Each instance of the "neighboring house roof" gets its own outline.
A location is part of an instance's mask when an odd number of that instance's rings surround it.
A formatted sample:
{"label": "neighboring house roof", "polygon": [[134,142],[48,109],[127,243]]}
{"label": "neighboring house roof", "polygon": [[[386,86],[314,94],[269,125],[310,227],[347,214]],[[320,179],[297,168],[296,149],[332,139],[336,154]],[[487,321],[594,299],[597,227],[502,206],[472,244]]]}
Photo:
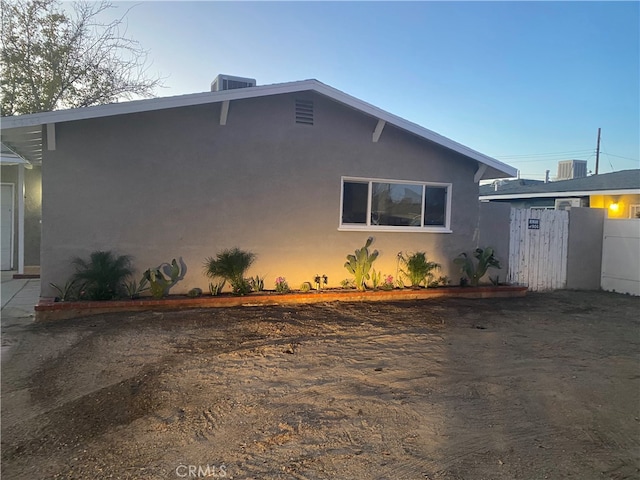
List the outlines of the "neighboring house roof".
{"label": "neighboring house roof", "polygon": [[527,186],[531,185],[544,184],[545,181],[528,179],[515,179],[511,180],[496,180],[490,184],[480,185],[479,190],[480,195],[488,195],[498,191],[505,193],[510,192],[516,192],[520,190],[522,186]]}
{"label": "neighboring house roof", "polygon": [[222,102],[282,94],[310,91],[315,92],[384,122],[377,127],[373,135],[387,123],[470,158],[480,163],[476,176],[476,180],[511,177],[516,176],[517,170],[510,166],[418,125],[381,109],[318,81],[314,79],[300,81],[236,89],[133,101],[88,107],[8,117],[3,117],[0,125],[3,140],[24,157],[35,163],[42,161],[42,137],[43,125],[94,118]]}
{"label": "neighboring house roof", "polygon": [[496,192],[494,185],[483,185],[480,189],[480,200],[499,200],[533,198],[554,197],[572,197],[593,195],[640,194],[640,169],[635,169],[595,175],[574,179],[554,182],[520,185],[516,182],[511,182],[505,186],[499,186]]}

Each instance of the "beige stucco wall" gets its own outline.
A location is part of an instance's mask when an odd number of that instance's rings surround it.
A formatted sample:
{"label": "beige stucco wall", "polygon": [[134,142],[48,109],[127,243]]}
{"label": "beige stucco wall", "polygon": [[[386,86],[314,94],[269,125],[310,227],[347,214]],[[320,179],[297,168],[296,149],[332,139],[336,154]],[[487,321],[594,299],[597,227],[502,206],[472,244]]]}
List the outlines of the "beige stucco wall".
{"label": "beige stucco wall", "polygon": [[[25,168],[24,175],[24,227],[25,231],[24,238],[24,264],[27,266],[36,266],[40,264],[41,230],[41,167],[37,166],[33,166],[30,170]],[[15,270],[18,266],[18,166],[14,165],[0,167],[0,178],[3,183],[10,183],[14,185],[14,226],[13,231],[14,243],[13,263]]]}
{"label": "beige stucco wall", "polygon": [[[474,233],[478,225],[478,186],[473,181],[476,163],[387,125],[377,143],[371,141],[377,121],[315,94],[302,95],[284,95],[231,102],[226,126],[219,125],[220,104],[208,105],[56,124],[56,151],[44,151],[42,282],[44,295],[49,295],[48,282],[62,283],[73,272],[68,260],[101,249],[134,255],[138,271],[181,256],[188,269],[186,276],[171,292],[183,292],[196,286],[206,289],[208,284],[202,268],[205,259],[224,248],[237,247],[255,252],[259,257],[248,274],[265,276],[266,288],[272,288],[276,276],[285,276],[293,288],[317,274],[328,274],[330,287],[349,276],[343,265],[347,254],[363,245],[368,235],[375,237],[374,247],[381,252],[375,268],[396,276],[396,254],[400,251],[426,251],[430,259],[443,263],[443,274],[459,278],[451,260],[462,251],[475,247]],[[351,176],[452,183],[452,234],[430,233],[351,232],[339,231],[341,176]],[[315,103],[315,126],[297,125],[294,121],[294,98],[312,98]]]}

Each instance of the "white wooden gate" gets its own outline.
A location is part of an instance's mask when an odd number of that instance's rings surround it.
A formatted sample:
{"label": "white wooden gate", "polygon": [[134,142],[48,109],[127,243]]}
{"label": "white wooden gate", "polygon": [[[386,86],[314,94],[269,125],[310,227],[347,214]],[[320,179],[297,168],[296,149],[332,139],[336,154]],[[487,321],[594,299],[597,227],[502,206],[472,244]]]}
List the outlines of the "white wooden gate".
{"label": "white wooden gate", "polygon": [[568,211],[529,209],[511,209],[510,234],[510,245],[508,282],[515,284],[527,285],[532,291],[561,289],[566,286],[567,272],[567,259],[569,220]]}

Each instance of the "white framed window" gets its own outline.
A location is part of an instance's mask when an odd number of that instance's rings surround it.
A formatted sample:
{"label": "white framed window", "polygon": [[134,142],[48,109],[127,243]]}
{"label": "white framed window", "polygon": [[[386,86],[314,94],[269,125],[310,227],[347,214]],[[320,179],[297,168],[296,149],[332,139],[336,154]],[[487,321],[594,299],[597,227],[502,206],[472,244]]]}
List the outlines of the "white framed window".
{"label": "white framed window", "polygon": [[422,182],[384,179],[349,177],[342,177],[341,186],[340,219],[339,230],[393,231],[398,232],[429,232],[450,233],[451,201],[452,184],[448,183]]}
{"label": "white framed window", "polygon": [[640,204],[633,204],[635,205],[630,205],[629,210],[629,218],[633,219],[634,218],[640,218]]}

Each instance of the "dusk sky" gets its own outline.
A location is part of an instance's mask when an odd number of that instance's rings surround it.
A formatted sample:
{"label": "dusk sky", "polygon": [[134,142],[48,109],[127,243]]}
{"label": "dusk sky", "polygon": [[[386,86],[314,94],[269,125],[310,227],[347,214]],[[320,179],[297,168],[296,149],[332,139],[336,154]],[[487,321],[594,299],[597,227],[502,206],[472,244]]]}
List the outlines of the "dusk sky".
{"label": "dusk sky", "polygon": [[127,16],[128,34],[150,51],[151,73],[166,77],[160,97],[207,91],[213,78],[220,73],[254,78],[261,85],[313,78],[520,169],[523,178],[544,179],[547,168],[553,180],[559,160],[574,159],[588,160],[588,169],[594,172],[597,130],[602,127],[600,173],[640,167],[640,2],[145,2],[117,4],[111,15],[120,15],[135,4]]}

